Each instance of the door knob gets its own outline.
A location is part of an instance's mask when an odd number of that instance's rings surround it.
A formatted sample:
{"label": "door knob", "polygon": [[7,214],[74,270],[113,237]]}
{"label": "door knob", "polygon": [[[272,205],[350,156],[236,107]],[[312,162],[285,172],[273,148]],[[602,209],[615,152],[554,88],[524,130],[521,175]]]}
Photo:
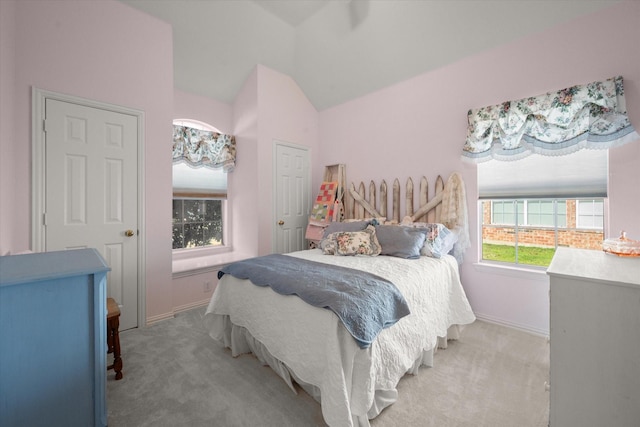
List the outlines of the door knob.
{"label": "door knob", "polygon": [[129,229],[130,230],[126,230],[124,234],[128,237],[132,237],[134,235],[134,231]]}
{"label": "door knob", "polygon": [[279,220],[278,223],[278,225],[284,225],[284,221],[283,220]]}

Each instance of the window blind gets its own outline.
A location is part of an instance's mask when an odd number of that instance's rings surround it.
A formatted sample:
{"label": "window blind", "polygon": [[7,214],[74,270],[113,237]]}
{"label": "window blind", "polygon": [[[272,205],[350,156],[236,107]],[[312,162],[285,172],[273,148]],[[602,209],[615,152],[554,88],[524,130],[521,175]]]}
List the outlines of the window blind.
{"label": "window blind", "polygon": [[204,167],[195,168],[183,163],[173,163],[173,193],[174,197],[222,198],[227,198],[227,178],[228,174],[221,168],[215,169]]}
{"label": "window blind", "polygon": [[533,154],[523,159],[512,161],[502,161],[492,160],[477,165],[479,198],[483,199],[528,198],[555,198],[606,197],[608,181],[608,150],[590,150],[585,149],[563,156],[545,156],[537,154]]}

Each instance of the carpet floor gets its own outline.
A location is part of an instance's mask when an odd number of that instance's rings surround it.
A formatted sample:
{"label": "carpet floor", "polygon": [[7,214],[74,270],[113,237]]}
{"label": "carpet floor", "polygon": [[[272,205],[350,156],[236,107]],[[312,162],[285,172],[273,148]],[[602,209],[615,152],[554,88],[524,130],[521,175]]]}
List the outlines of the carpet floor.
{"label": "carpet floor", "polygon": [[[110,427],[219,426],[223,427],[268,426],[324,426],[320,405],[301,389],[295,395],[269,367],[262,366],[252,354],[232,358],[230,351],[211,339],[203,327],[204,307],[180,313],[174,318],[148,327],[121,332],[124,379],[115,382],[113,370],[107,374],[108,423]],[[544,427],[548,425],[549,394],[544,387],[549,371],[549,348],[545,338],[486,322],[478,321],[465,328],[459,341],[451,341],[448,349],[438,351],[434,358],[434,368],[421,367],[419,375],[406,375],[398,384],[399,400],[370,422],[373,427],[408,426],[468,427]]]}

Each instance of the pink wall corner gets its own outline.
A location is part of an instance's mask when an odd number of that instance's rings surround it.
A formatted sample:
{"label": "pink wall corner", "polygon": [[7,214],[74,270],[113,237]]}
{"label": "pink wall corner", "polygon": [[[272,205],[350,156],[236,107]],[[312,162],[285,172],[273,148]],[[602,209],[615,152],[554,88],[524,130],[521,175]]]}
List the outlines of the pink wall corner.
{"label": "pink wall corner", "polygon": [[[222,118],[227,111],[226,106],[205,98],[176,91],[174,114],[207,122],[234,135],[237,143],[237,162],[235,170],[229,174],[229,195],[233,251],[232,257],[242,258],[272,252],[272,205],[272,189],[273,139],[310,147],[312,156],[317,149],[317,112],[296,84],[290,77],[258,65],[247,79],[236,98],[231,110],[229,126],[210,120],[214,116]],[[211,272],[173,279],[173,295],[174,307],[178,310],[203,300],[203,283]]]}
{"label": "pink wall corner", "polygon": [[16,6],[15,39],[15,50],[21,54],[15,57],[15,100],[14,104],[15,136],[12,141],[15,146],[12,159],[15,165],[13,184],[17,183],[12,204],[11,224],[15,231],[11,244],[15,248],[29,248],[30,216],[24,213],[30,211],[30,171],[31,86],[61,93],[137,109],[144,112],[145,197],[146,289],[146,317],[161,316],[171,311],[171,152],[171,124],[173,105],[173,82],[172,31],[169,25],[114,0],[95,2],[81,2],[70,0],[60,0],[53,2],[18,2]]}
{"label": "pink wall corner", "polygon": [[16,2],[12,0],[0,1],[0,149],[0,257],[10,251],[21,251],[29,247],[15,245],[13,232],[16,212],[13,205],[15,199],[14,170],[15,148],[14,137],[15,67],[15,28]]}
{"label": "pink wall corner", "polygon": [[258,143],[258,87],[257,69],[254,69],[243,85],[233,104],[233,133],[236,137],[237,151],[236,166],[233,172],[228,176],[229,198],[232,212],[232,238],[234,250],[256,256],[258,252],[258,226],[260,215],[258,203],[258,179],[259,160],[257,147]]}
{"label": "pink wall corner", "polygon": [[[264,66],[258,64],[258,105],[259,131],[258,138],[259,180],[258,205],[264,207],[268,206],[270,210],[261,212],[259,226],[259,253],[263,255],[273,252],[273,233],[275,220],[272,209],[274,197],[273,190],[273,147],[274,141],[279,141],[291,143],[309,148],[312,177],[320,176],[316,153],[318,152],[318,113],[306,96],[291,77]],[[319,187],[319,180],[312,182],[312,190]]]}
{"label": "pink wall corner", "polygon": [[[468,109],[539,94],[569,86],[622,75],[625,79],[627,105],[633,125],[640,128],[640,58],[632,54],[640,37],[640,2],[622,2],[599,12],[588,15],[536,35],[464,59],[460,61],[321,112],[320,117],[321,164],[347,163],[347,181],[400,178],[402,183],[409,177],[418,178],[424,174],[431,183],[437,174],[447,176],[454,171],[461,171],[466,184],[473,248],[467,252],[461,271],[464,286],[475,311],[486,318],[543,333],[548,332],[548,280],[544,275],[541,280],[501,275],[475,269],[473,264],[478,260],[476,168],[461,161],[460,155],[466,134]],[[633,222],[627,229],[637,229],[640,224],[632,218],[640,218],[640,203],[637,168],[640,163],[638,142],[611,151],[610,162],[611,227]]]}

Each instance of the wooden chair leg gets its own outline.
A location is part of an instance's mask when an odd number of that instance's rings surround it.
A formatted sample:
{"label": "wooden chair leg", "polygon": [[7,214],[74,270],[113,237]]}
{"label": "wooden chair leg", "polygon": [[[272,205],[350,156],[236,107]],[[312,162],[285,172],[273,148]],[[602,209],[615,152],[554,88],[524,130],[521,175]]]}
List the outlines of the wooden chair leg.
{"label": "wooden chair leg", "polygon": [[114,357],[113,364],[109,365],[106,369],[112,369],[116,372],[115,379],[119,380],[123,378],[122,368],[123,364],[121,354],[119,335],[119,316],[114,316],[107,320],[107,333],[108,353],[113,353]]}
{"label": "wooden chair leg", "polygon": [[123,377],[122,370],[123,365],[121,355],[120,343],[119,336],[119,315],[113,319],[113,346],[114,362],[113,364],[116,375],[115,379],[119,380]]}
{"label": "wooden chair leg", "polygon": [[110,325],[110,320],[108,320],[107,325],[107,353],[109,354],[113,353],[114,348],[113,347],[113,334]]}

